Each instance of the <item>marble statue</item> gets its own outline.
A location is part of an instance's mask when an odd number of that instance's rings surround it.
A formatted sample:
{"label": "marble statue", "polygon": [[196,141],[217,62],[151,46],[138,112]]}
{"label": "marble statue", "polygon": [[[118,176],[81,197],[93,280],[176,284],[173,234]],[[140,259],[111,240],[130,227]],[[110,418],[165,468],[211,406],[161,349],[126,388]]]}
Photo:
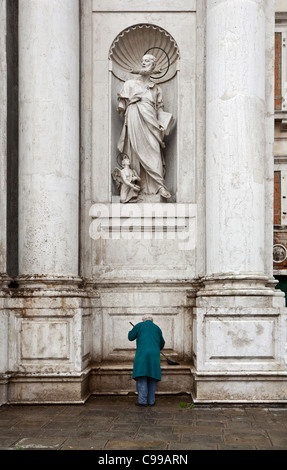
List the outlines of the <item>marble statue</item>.
{"label": "marble statue", "polygon": [[118,144],[118,148],[121,153],[127,154],[130,158],[131,167],[141,179],[140,185],[141,189],[140,194],[141,198],[144,202],[146,196],[152,196],[157,194],[166,199],[171,197],[164,180],[165,170],[163,151],[165,147],[164,141],[164,136],[168,134],[173,122],[172,114],[163,111],[163,104],[161,88],[151,80],[151,75],[156,74],[156,57],[150,54],[147,54],[143,56],[138,78],[127,80],[118,96],[118,111],[124,120],[124,124]]}
{"label": "marble statue", "polygon": [[112,176],[117,186],[120,190],[120,203],[135,202],[138,200],[138,195],[141,187],[134,182],[140,182],[140,178],[136,172],[130,168],[130,160],[128,156],[124,154],[122,161],[122,169],[117,168],[116,167],[112,173]]}

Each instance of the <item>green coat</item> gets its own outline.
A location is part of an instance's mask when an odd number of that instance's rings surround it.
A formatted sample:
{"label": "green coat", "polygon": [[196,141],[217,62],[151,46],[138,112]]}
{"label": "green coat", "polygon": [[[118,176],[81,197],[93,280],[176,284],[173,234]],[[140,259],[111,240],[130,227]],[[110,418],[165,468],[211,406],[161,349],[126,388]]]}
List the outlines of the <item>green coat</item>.
{"label": "green coat", "polygon": [[161,329],[151,321],[147,320],[148,321],[137,323],[128,334],[128,340],[133,341],[136,339],[137,348],[134,360],[132,379],[144,376],[150,377],[160,381],[161,379],[160,356],[160,350],[164,347],[165,343],[163,338]]}

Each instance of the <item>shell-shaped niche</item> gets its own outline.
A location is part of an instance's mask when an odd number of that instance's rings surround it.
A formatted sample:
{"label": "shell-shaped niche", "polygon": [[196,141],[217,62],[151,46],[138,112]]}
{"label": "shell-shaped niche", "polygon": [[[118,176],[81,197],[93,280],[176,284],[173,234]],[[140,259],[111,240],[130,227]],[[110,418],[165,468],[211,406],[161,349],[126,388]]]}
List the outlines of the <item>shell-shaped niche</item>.
{"label": "shell-shaped niche", "polygon": [[110,49],[109,58],[112,62],[112,72],[120,80],[124,81],[130,78],[130,74],[136,74],[140,70],[142,57],[147,52],[153,55],[157,58],[157,68],[152,78],[158,83],[162,83],[171,79],[177,72],[177,67],[179,56],[179,50],[175,41],[169,33],[163,29],[155,25],[147,24],[139,24],[126,29],[119,34],[114,41]]}

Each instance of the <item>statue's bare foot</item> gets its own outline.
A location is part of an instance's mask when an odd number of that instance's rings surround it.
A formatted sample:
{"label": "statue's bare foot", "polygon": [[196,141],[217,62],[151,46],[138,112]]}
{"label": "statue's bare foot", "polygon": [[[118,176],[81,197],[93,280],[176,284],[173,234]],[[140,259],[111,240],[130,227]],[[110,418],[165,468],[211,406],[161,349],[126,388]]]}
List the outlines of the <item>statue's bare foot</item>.
{"label": "statue's bare foot", "polygon": [[171,195],[165,188],[161,188],[159,191],[159,193],[162,197],[167,198],[167,199],[171,197]]}

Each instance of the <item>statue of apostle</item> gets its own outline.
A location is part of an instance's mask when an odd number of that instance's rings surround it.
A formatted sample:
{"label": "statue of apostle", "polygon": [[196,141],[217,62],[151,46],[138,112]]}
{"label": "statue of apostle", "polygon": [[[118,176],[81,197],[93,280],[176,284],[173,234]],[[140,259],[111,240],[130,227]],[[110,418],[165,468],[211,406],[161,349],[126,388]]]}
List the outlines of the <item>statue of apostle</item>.
{"label": "statue of apostle", "polygon": [[163,111],[162,91],[160,87],[151,80],[151,75],[155,73],[156,63],[156,58],[150,54],[145,54],[142,59],[141,69],[138,78],[127,80],[118,96],[118,112],[124,119],[124,124],[118,144],[118,148],[121,153],[127,154],[130,158],[131,167],[140,176],[141,196],[149,196],[158,194],[162,197],[167,199],[171,197],[164,180],[165,171],[165,167],[163,155],[163,149],[165,145],[163,141],[165,135],[168,135],[171,126],[173,122],[172,114]]}

